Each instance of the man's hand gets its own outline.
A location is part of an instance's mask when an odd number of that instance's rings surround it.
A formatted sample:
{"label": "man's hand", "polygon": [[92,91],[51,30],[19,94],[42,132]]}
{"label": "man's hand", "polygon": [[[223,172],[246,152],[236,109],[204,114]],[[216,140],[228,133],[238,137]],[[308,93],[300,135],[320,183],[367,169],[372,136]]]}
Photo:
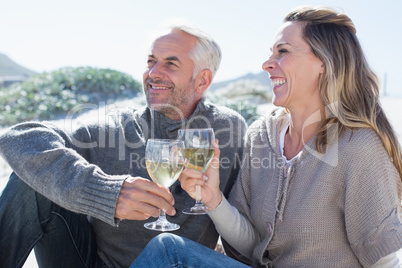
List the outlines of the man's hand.
{"label": "man's hand", "polygon": [[133,220],[145,220],[152,216],[154,217],[158,217],[160,213],[160,209],[164,210],[168,215],[173,216],[176,212],[173,206],[174,204],[174,200],[173,196],[169,191],[169,190],[162,186],[146,179],[139,177],[129,177],[124,182],[118,198],[115,215],[115,218]]}

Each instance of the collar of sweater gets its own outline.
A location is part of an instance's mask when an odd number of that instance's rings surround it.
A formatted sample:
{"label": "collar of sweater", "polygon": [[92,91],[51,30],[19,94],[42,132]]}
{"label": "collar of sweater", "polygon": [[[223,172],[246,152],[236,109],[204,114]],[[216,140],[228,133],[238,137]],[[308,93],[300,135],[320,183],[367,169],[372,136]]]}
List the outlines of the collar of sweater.
{"label": "collar of sweater", "polygon": [[[193,113],[188,117],[183,120],[172,120],[165,116],[161,113],[157,111],[148,108],[146,109],[150,111],[151,119],[155,127],[155,131],[161,133],[165,132],[170,139],[176,138],[178,129],[185,128],[190,128],[190,122],[191,124],[191,128],[206,127],[204,126],[198,126],[198,121],[204,121],[202,120],[191,120],[195,117],[201,115],[207,111],[207,106],[205,103],[205,98],[203,98],[197,105]],[[155,133],[158,137],[157,133]]]}

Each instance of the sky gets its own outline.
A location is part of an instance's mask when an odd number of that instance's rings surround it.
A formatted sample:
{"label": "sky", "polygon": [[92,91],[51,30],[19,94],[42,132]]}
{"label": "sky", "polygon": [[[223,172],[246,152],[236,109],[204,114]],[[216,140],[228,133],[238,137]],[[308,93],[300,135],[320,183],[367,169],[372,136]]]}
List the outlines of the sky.
{"label": "sky", "polygon": [[261,0],[203,0],[199,1],[183,0],[52,0],[0,0],[0,51],[19,64],[37,72],[49,72],[65,66],[89,66],[101,68],[110,68],[130,74],[137,80],[142,81],[142,75],[145,69],[150,37],[153,31],[168,19],[181,18],[194,23],[213,36],[222,49],[223,57],[221,65],[214,81],[218,82],[238,77],[250,73],[258,73],[262,71],[262,63],[269,57],[272,41],[286,14],[294,8],[303,5],[332,7],[347,14],[353,21],[357,29],[357,34],[370,64],[379,77],[387,95],[402,97],[402,86],[399,82],[402,74],[402,0],[385,0],[381,1],[367,0],[287,0],[283,1]]}

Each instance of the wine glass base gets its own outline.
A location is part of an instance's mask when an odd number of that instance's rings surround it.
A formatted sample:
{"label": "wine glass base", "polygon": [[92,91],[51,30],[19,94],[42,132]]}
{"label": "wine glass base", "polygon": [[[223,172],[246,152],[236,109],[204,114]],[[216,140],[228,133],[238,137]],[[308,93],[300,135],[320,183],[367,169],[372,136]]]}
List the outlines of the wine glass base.
{"label": "wine glass base", "polygon": [[179,229],[181,227],[177,224],[166,221],[161,221],[157,220],[157,221],[146,223],[145,222],[144,227],[150,230],[165,232],[166,231],[174,231]]}
{"label": "wine glass base", "polygon": [[195,206],[190,208],[189,208],[182,211],[184,214],[191,215],[201,215],[208,214],[210,212],[206,206],[203,206],[199,207]]}

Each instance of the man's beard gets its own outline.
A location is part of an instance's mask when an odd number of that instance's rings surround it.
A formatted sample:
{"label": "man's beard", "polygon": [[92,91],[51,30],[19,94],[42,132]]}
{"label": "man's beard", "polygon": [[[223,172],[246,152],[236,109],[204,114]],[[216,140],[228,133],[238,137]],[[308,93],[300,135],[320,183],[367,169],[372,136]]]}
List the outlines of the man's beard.
{"label": "man's beard", "polygon": [[[164,115],[168,117],[172,116],[182,118],[180,119],[185,119],[184,115],[180,108],[184,104],[191,105],[191,100],[190,95],[185,93],[187,92],[189,93],[193,91],[194,80],[191,80],[188,86],[185,90],[181,90],[176,87],[173,83],[167,83],[161,80],[155,80],[148,78],[145,82],[145,86],[148,90],[146,92],[147,104],[150,109],[157,111]],[[152,94],[148,92],[150,91],[150,84],[151,82],[155,86],[159,86],[157,85],[168,87],[170,88],[170,94],[167,98],[165,103],[152,103]]]}

